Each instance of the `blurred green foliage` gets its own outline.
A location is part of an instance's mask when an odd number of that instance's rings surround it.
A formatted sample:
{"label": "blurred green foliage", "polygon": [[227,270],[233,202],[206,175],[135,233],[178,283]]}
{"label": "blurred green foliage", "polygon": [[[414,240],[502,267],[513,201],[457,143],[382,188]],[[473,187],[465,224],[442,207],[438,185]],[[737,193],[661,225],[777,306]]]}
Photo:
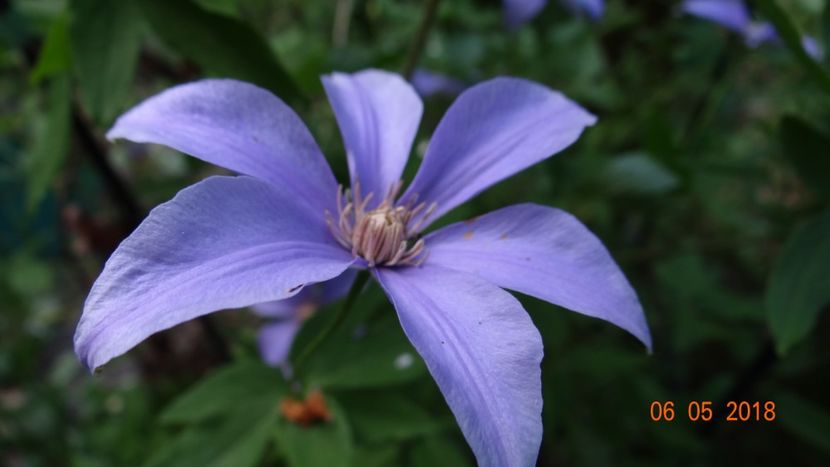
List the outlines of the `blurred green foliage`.
{"label": "blurred green foliage", "polygon": [[[419,65],[472,83],[497,75],[519,75],[559,89],[600,116],[575,147],[496,186],[449,215],[444,224],[517,202],[532,201],[569,209],[601,237],[631,279],[645,307],[656,345],[652,356],[618,328],[521,296],[546,343],[543,376],[545,434],[539,465],[828,465],[830,461],[830,318],[826,312],[829,300],[830,98],[827,62],[814,61],[801,50],[800,33],[813,34],[830,50],[830,5],[824,0],[760,0],[752,3],[781,30],[784,44],[749,49],[719,26],[680,14],[679,2],[610,0],[603,21],[593,23],[571,15],[554,1],[529,25],[510,33],[501,24],[500,1],[444,0]],[[377,466],[473,465],[473,458],[437,388],[401,332],[392,309],[375,286],[362,296],[348,322],[309,360],[308,377],[324,391],[333,419],[302,429],[279,416],[279,401],[291,391],[279,371],[259,364],[253,335],[259,323],[248,311],[221,312],[204,325],[191,323],[161,334],[91,377],[78,365],[70,340],[84,299],[105,258],[148,209],[218,169],[162,148],[104,142],[103,136],[117,114],[160,89],[205,76],[227,76],[255,82],[291,102],[310,127],[342,181],[347,177],[344,150],[318,77],[331,70],[401,69],[419,23],[422,6],[417,0],[268,1],[264,0],[18,0],[0,2],[0,464],[14,466],[204,465]],[[778,418],[772,422],[725,423],[727,400],[776,401]],[[407,176],[411,178],[431,133],[451,100],[426,99],[425,115]],[[308,321],[297,339],[295,352],[332,318],[334,303]],[[691,400],[713,400],[714,422],[689,422],[685,406]],[[675,401],[678,415],[674,422],[654,422],[648,417],[651,401]]]}

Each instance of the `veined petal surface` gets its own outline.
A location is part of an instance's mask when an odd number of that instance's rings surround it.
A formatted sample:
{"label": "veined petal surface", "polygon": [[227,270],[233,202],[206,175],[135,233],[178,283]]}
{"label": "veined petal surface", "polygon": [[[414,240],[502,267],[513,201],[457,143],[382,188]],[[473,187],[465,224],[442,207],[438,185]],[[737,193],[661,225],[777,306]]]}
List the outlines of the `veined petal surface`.
{"label": "veined petal surface", "polygon": [[640,340],[650,349],[652,342],[645,316],[635,292],[601,241],[573,216],[561,210],[533,204],[521,204],[500,209],[472,220],[453,224],[428,235],[425,239],[429,254],[427,263],[474,274],[500,286],[539,298],[583,314],[608,321],[628,331]]}
{"label": "veined petal surface", "polygon": [[345,144],[352,184],[359,179],[363,194],[374,193],[373,205],[379,204],[393,184],[399,181],[409,156],[422,114],[423,106],[420,98],[410,84],[397,74],[378,70],[366,70],[355,74],[335,73],[323,77],[322,81],[336,117]]}
{"label": "veined petal surface", "polygon": [[417,195],[418,202],[437,203],[437,208],[428,221],[430,222],[494,184],[564,149],[575,141],[585,128],[596,121],[595,117],[561,94],[541,85],[519,78],[494,78],[464,91],[448,110],[435,131],[417,175],[401,199],[404,204]]}
{"label": "veined petal surface", "polygon": [[305,287],[297,294],[285,299],[266,302],[254,305],[251,308],[255,314],[264,318],[269,318],[282,320],[294,318],[300,308],[306,304],[314,301],[314,294],[313,289],[319,284],[313,284]]}
{"label": "veined petal surface", "polygon": [[528,315],[517,300],[499,287],[473,275],[435,266],[424,265],[420,267],[375,269],[374,273],[394,305],[405,333],[424,360],[431,374],[444,395],[480,465],[484,467],[525,467],[535,465],[542,434],[541,412],[542,408],[540,363],[543,355],[541,338]]}
{"label": "veined petal surface", "polygon": [[328,164],[308,129],[292,109],[272,93],[249,83],[227,79],[208,79],[176,86],[147,99],[120,117],[107,134],[108,139],[124,138],[135,142],[161,144],[233,171],[265,180],[289,189],[296,195],[295,203],[306,203],[323,213],[325,209],[336,212],[335,200],[337,184]]}
{"label": "veined petal surface", "polygon": [[315,307],[333,302],[345,296],[351,288],[357,273],[356,269],[348,269],[337,277],[322,283],[308,285],[295,295],[286,299],[262,303],[252,306],[253,312],[261,317],[283,319],[294,318],[302,306],[310,304]]}
{"label": "veined petal surface", "polygon": [[172,200],[155,208],[144,221],[113,253],[90,291],[75,336],[75,351],[91,370],[128,350],[152,334],[207,313],[223,309],[236,308],[289,297],[300,291],[305,284],[321,282],[339,275],[353,263],[353,257],[333,241],[321,214],[293,201],[294,195],[286,190],[259,179],[243,177],[212,177],[183,190]]}

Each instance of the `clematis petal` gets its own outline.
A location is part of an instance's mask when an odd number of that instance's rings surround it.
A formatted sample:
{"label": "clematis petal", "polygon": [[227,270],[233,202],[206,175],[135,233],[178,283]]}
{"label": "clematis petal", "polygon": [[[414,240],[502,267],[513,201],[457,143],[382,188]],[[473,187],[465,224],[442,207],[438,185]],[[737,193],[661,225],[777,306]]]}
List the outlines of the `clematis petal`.
{"label": "clematis petal", "polygon": [[308,285],[295,295],[286,299],[262,303],[252,306],[252,310],[258,315],[263,317],[285,319],[294,318],[302,306],[310,304],[314,307],[333,302],[345,296],[349,291],[357,273],[356,269],[348,269],[336,278],[317,284]]}
{"label": "clematis petal", "polygon": [[682,5],[683,11],[689,14],[703,18],[720,24],[736,32],[741,33],[749,26],[752,20],[748,8],[743,0],[685,0]]}
{"label": "clematis petal", "polygon": [[430,372],[444,395],[477,459],[480,466],[517,467],[535,465],[542,434],[541,412],[542,408],[540,363],[543,355],[541,337],[519,302],[509,294],[491,283],[471,275],[435,266],[424,265],[419,268],[375,269],[374,274],[394,304],[404,331],[416,349],[424,359]]}
{"label": "clematis petal", "polygon": [[412,85],[419,95],[426,98],[438,95],[454,97],[461,93],[466,87],[464,82],[445,74],[431,71],[426,69],[416,69],[413,74],[411,81]]}
{"label": "clematis petal", "polygon": [[802,46],[807,54],[816,60],[822,60],[824,56],[824,52],[822,47],[820,43],[814,37],[808,36],[802,36]]}
{"label": "clematis petal", "polygon": [[567,147],[577,139],[585,127],[591,125],[596,121],[595,117],[562,95],[536,83],[516,78],[495,78],[464,91],[449,109],[436,129],[418,173],[402,199],[405,204],[416,197],[419,202],[436,203],[437,207],[430,221],[474,196],[491,185],[520,171]]}
{"label": "clematis petal", "polygon": [[534,18],[542,9],[546,4],[548,0],[503,0],[504,16],[505,22],[509,28],[516,28],[526,23]]}
{"label": "clematis petal", "polygon": [[581,11],[587,14],[592,20],[599,20],[603,16],[605,7],[604,0],[563,0],[568,8],[575,12]]}
{"label": "clematis petal", "polygon": [[318,296],[318,302],[321,304],[326,304],[334,302],[346,296],[350,290],[357,276],[357,269],[348,269],[340,275],[332,279],[321,284],[320,285]]}
{"label": "clematis petal", "polygon": [[293,202],[294,195],[275,185],[254,178],[244,177],[212,177],[181,191],[174,199],[155,208],[138,228],[113,253],[89,294],[75,336],[75,350],[89,368],[94,369],[128,350],[153,333],[216,310],[241,307],[292,296],[307,283],[321,282],[339,275],[354,262],[352,256],[334,242],[321,215]]}
{"label": "clematis petal", "polygon": [[345,145],[352,182],[359,179],[364,194],[373,192],[376,203],[383,199],[393,184],[399,181],[407,161],[419,124],[422,113],[422,102],[412,86],[397,74],[376,70],[367,70],[355,74],[335,73],[322,78],[323,84],[335,114]]}
{"label": "clematis petal", "polygon": [[291,347],[294,339],[299,329],[299,323],[295,320],[283,320],[269,323],[261,327],[257,337],[258,345],[262,359],[267,364],[271,366],[281,366],[287,362]]}
{"label": "clematis petal", "polygon": [[779,40],[777,32],[772,24],[768,22],[756,22],[752,21],[743,30],[744,41],[747,46],[751,48],[755,48],[767,42],[774,42]]}
{"label": "clematis petal", "polygon": [[611,322],[633,334],[651,349],[651,339],[647,323],[636,294],[604,246],[586,227],[570,214],[554,208],[531,204],[520,204],[501,209],[472,220],[453,224],[428,235],[425,239],[429,253],[427,263],[475,274],[500,286],[533,296],[584,314]]}
{"label": "clematis petal", "polygon": [[256,315],[266,318],[283,319],[289,319],[293,318],[302,306],[313,301],[314,294],[313,289],[320,286],[318,284],[306,285],[299,293],[291,297],[280,300],[271,301],[254,305],[251,308]]}
{"label": "clematis petal", "polygon": [[306,126],[290,108],[272,93],[248,83],[225,79],[210,79],[177,86],[149,98],[120,117],[107,135],[108,139],[124,138],[135,142],[161,144],[239,173],[259,178],[291,189],[297,201],[306,203],[321,211],[326,209],[336,212],[334,202],[337,186],[336,181],[327,162]]}

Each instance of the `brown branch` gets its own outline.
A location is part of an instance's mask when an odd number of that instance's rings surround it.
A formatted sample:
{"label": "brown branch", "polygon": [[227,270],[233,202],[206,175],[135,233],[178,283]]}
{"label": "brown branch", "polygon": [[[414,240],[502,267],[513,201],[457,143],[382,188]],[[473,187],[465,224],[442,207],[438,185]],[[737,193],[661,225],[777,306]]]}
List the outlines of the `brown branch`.
{"label": "brown branch", "polygon": [[94,167],[104,182],[112,198],[120,207],[124,215],[123,223],[125,228],[130,231],[140,223],[143,213],[138,202],[129,189],[127,184],[115,170],[110,163],[108,159],[106,147],[95,135],[77,103],[73,103],[72,110],[72,120],[73,128],[80,144],[88,155]]}
{"label": "brown branch", "polygon": [[429,34],[435,21],[436,15],[440,0],[426,0],[424,7],[422,18],[405,62],[402,73],[406,80],[411,79],[413,73],[419,62],[425,48]]}

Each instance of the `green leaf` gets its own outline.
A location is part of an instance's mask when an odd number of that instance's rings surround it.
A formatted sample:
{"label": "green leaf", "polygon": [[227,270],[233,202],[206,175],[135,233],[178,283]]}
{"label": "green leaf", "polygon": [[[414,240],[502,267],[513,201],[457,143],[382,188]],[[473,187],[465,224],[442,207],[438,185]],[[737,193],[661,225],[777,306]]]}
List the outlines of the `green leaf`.
{"label": "green leaf", "polygon": [[143,0],[141,4],[146,17],[159,37],[168,45],[199,65],[208,73],[215,76],[235,78],[253,83],[269,89],[285,100],[290,100],[300,97],[295,84],[275,55],[264,38],[248,25],[240,20],[205,10],[189,0]]}
{"label": "green leaf", "polygon": [[830,453],[830,412],[826,408],[802,398],[794,394],[784,394],[776,397],[776,420],[786,429],[798,437]]}
{"label": "green leaf", "polygon": [[815,324],[819,312],[830,300],[830,211],[826,211],[816,218],[802,225],[793,232],[787,241],[777,259],[768,283],[766,298],[766,305],[769,324],[779,352],[783,354],[807,335]]}
{"label": "green leaf", "polygon": [[209,11],[225,15],[225,16],[236,17],[238,16],[238,9],[237,0],[196,0],[196,3],[201,7]]}
{"label": "green leaf", "polygon": [[453,420],[437,418],[414,402],[405,397],[401,392],[383,391],[363,391],[340,394],[339,399],[349,415],[349,419],[359,437],[370,443],[381,443],[391,441],[400,441],[423,435],[437,433],[452,425]]}
{"label": "green leaf", "polygon": [[677,178],[668,170],[646,154],[640,153],[632,153],[616,157],[607,165],[603,175],[603,179],[611,192],[639,195],[654,195],[667,193],[674,189],[678,184]]}
{"label": "green leaf", "polygon": [[71,53],[69,45],[69,15],[65,13],[56,17],[53,21],[46,36],[30,79],[33,84],[39,84],[43,79],[51,77],[64,72],[69,69],[71,62]]}
{"label": "green leaf", "polygon": [[318,423],[305,427],[290,422],[281,418],[275,433],[279,449],[284,453],[291,467],[345,466],[349,465],[354,454],[354,449],[351,431],[344,412],[337,403],[330,395],[326,394],[325,399],[332,416],[331,422]]}
{"label": "green leaf", "polygon": [[[426,374],[426,366],[403,333],[393,308],[379,287],[370,285],[358,298],[347,317],[337,330],[324,341],[305,363],[305,368],[298,368],[298,373],[302,380],[312,387],[322,387],[330,389],[366,388],[397,384],[414,380]],[[323,308],[304,324],[294,341],[291,358],[294,362],[315,337],[326,328],[342,304],[333,305]]]}
{"label": "green leaf", "polygon": [[48,263],[44,263],[36,257],[25,253],[21,253],[9,258],[8,271],[13,271],[13,273],[7,273],[8,285],[16,292],[22,296],[34,298],[48,293],[50,288],[54,282],[54,275],[55,271],[49,267]]}
{"label": "green leaf", "polygon": [[157,452],[145,463],[145,467],[170,467],[186,465],[210,467],[245,467],[257,465],[270,438],[271,431],[277,423],[279,416],[277,400],[267,402],[262,400],[251,402],[244,399],[233,399],[235,411],[219,423],[214,423],[207,427],[199,427],[188,429],[178,436],[170,443]]}
{"label": "green leaf", "polygon": [[70,120],[70,81],[68,76],[55,76],[48,84],[48,89],[46,99],[46,119],[37,126],[32,150],[24,165],[27,179],[27,208],[31,211],[40,203],[60,169],[66,156],[69,146]]}
{"label": "green leaf", "polygon": [[802,179],[816,192],[823,195],[826,199],[830,199],[830,136],[820,131],[806,122],[794,116],[787,116],[782,120],[780,132],[783,149],[788,160],[792,162]]}
{"label": "green leaf", "polygon": [[398,467],[400,464],[400,454],[398,446],[392,445],[374,445],[357,448],[351,464],[352,467]]}
{"label": "green leaf", "polygon": [[432,436],[424,439],[413,447],[409,458],[410,460],[409,467],[422,467],[449,466],[460,467],[473,465],[468,454],[455,442],[445,437]]}
{"label": "green leaf", "polygon": [[242,402],[260,402],[264,405],[271,404],[276,407],[286,390],[286,386],[279,372],[258,362],[243,362],[222,368],[198,383],[168,406],[161,415],[161,423],[191,423],[203,421],[212,417],[233,413]]}
{"label": "green leaf", "polygon": [[141,14],[134,0],[77,0],[72,3],[73,14],[69,32],[81,96],[94,120],[103,124],[108,124],[122,108],[132,83],[141,45],[141,38],[143,27]]}
{"label": "green leaf", "polygon": [[393,319],[383,319],[372,323],[360,323],[350,326],[344,326],[344,331],[334,335],[320,348],[315,358],[309,360],[308,369],[306,374],[308,383],[313,386],[342,389],[374,387],[401,383],[413,380],[425,374],[426,368],[422,360],[406,338],[397,321]]}
{"label": "green leaf", "polygon": [[773,24],[779,35],[785,44],[802,64],[805,68],[821,87],[830,93],[830,74],[815,60],[807,53],[802,44],[802,35],[798,30],[795,24],[785,10],[782,9],[775,0],[758,0],[757,4],[765,17],[767,17]]}

